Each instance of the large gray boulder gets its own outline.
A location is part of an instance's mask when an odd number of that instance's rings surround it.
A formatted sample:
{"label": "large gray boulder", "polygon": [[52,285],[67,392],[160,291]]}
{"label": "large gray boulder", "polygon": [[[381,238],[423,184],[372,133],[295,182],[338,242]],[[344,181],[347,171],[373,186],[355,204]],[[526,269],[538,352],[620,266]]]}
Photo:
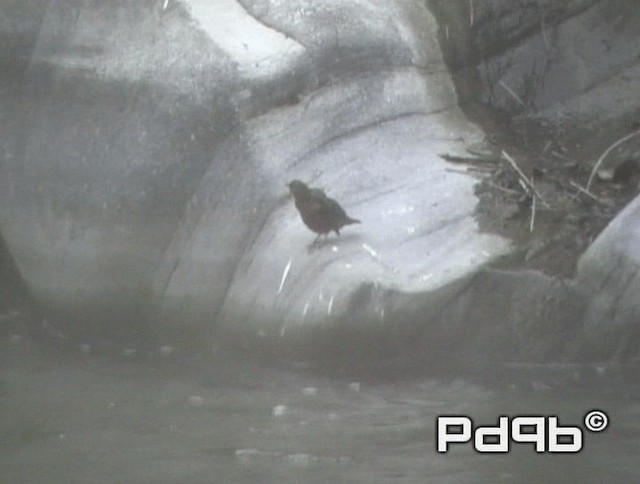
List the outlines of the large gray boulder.
{"label": "large gray boulder", "polygon": [[[39,308],[60,330],[79,338],[160,340],[206,346],[229,343],[282,356],[348,361],[387,358],[419,360],[433,365],[478,364],[521,358],[541,361],[558,354],[578,330],[584,308],[582,287],[532,272],[514,273],[483,269],[488,263],[511,251],[511,241],[480,230],[475,217],[477,179],[442,160],[440,154],[463,155],[483,144],[484,133],[460,111],[458,96],[440,49],[453,34],[444,20],[438,26],[424,2],[395,0],[306,2],[169,0],[155,2],[41,1],[26,9],[20,2],[4,1],[7,15],[0,21],[3,87],[0,97],[0,228],[13,261]],[[286,184],[295,177],[307,181],[340,201],[351,215],[362,220],[311,254],[307,247],[315,236],[305,228],[287,195]],[[536,100],[527,97],[509,77],[495,78],[491,66],[502,54],[490,46],[501,40],[488,35],[482,52],[488,59],[477,67],[483,87],[504,83],[502,96],[540,107],[554,89],[544,82]],[[514,23],[513,3],[497,2],[502,34],[519,43],[513,54],[526,64],[537,34]],[[596,2],[577,1],[551,10],[554,29],[587,28]],[[486,3],[473,13],[444,12],[487,34],[491,16]],[[562,76],[553,69],[549,82]]]}
{"label": "large gray boulder", "polygon": [[640,350],[640,197],[636,199],[620,213],[599,236],[579,261],[578,272],[578,282],[589,296],[584,325],[577,340],[571,345],[574,355],[586,359],[607,359],[614,358],[620,360],[637,357]]}
{"label": "large gray boulder", "polygon": [[[267,347],[286,342],[291,330],[301,342],[317,327],[348,327],[354,314],[364,331],[376,333],[390,325],[403,334],[402,314],[389,321],[385,302],[362,300],[362,288],[375,287],[401,294],[425,294],[466,279],[487,262],[509,250],[509,241],[479,231],[475,218],[474,178],[449,168],[439,154],[464,154],[467,146],[480,144],[484,134],[458,110],[454,86],[442,61],[433,18],[420,2],[327,2],[311,6],[302,1],[288,3],[187,0],[151,3],[49,2],[31,42],[20,54],[22,82],[10,84],[3,97],[0,227],[29,290],[45,313],[56,316],[58,324],[82,338],[98,335],[111,338],[159,332],[162,338],[201,341],[215,324],[218,336],[251,336]],[[286,182],[297,177],[323,188],[363,222],[311,255],[306,248],[315,236],[305,228],[286,194]],[[13,6],[17,27],[27,28]]]}

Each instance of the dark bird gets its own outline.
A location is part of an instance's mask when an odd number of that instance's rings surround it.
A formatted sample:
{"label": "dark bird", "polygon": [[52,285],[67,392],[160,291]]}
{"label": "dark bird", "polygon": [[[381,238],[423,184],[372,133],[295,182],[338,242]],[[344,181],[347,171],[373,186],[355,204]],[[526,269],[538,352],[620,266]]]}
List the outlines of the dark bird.
{"label": "dark bird", "polygon": [[333,199],[328,197],[322,190],[315,188],[310,188],[304,183],[298,180],[294,180],[289,183],[289,189],[295,200],[295,205],[301,215],[302,220],[309,229],[318,234],[314,242],[315,243],[321,235],[326,235],[333,230],[338,235],[340,235],[339,231],[343,226],[362,222],[348,216],[343,208]]}

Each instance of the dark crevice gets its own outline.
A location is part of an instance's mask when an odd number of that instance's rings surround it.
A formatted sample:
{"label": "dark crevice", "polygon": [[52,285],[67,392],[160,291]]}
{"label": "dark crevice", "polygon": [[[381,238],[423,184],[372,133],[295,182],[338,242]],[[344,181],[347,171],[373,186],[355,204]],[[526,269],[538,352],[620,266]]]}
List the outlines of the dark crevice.
{"label": "dark crevice", "polygon": [[9,249],[5,240],[0,232],[0,313],[20,307],[24,307],[28,304],[29,298],[28,292],[26,286],[14,261],[10,254]]}
{"label": "dark crevice", "polygon": [[39,336],[38,332],[42,329],[36,325],[38,311],[30,296],[27,286],[9,250],[8,245],[0,231],[0,336],[12,333],[26,333],[32,336]]}

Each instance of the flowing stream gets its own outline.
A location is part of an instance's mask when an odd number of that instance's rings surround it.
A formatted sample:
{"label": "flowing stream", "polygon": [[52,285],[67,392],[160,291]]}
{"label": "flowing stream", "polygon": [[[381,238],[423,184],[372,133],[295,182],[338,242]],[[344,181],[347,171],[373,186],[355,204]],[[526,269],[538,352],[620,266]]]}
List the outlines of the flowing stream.
{"label": "flowing stream", "polygon": [[[48,354],[24,341],[0,342],[0,482],[69,483],[184,483],[189,482],[238,483],[390,483],[487,483],[596,482],[619,483],[640,482],[640,392],[624,383],[619,374],[608,371],[596,372],[596,385],[556,385],[544,383],[545,377],[530,373],[515,384],[492,384],[490,375],[481,382],[460,378],[353,379],[322,376],[305,369],[280,368],[220,358],[202,363],[163,359],[141,361],[125,357],[117,358],[85,354]],[[476,425],[496,425],[499,415],[558,415],[561,425],[581,425],[585,413],[594,408],[606,411],[610,419],[608,428],[600,433],[584,432],[583,450],[577,455],[536,453],[532,444],[511,444],[510,453],[487,455],[476,452],[470,444],[453,444],[447,454],[436,453],[436,418],[440,415],[470,415]]]}

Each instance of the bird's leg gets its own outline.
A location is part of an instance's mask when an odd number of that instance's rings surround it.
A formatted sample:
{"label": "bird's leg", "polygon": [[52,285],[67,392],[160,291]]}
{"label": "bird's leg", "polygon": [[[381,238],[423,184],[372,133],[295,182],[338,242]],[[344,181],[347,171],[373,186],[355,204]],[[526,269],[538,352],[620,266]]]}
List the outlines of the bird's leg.
{"label": "bird's leg", "polygon": [[308,252],[311,253],[316,247],[317,249],[318,244],[321,234],[318,234],[314,239],[310,245],[308,247]]}
{"label": "bird's leg", "polygon": [[329,233],[322,233],[317,235],[313,242],[309,245],[308,250],[309,248],[309,252],[311,252],[316,249],[318,249],[326,245],[329,239]]}

